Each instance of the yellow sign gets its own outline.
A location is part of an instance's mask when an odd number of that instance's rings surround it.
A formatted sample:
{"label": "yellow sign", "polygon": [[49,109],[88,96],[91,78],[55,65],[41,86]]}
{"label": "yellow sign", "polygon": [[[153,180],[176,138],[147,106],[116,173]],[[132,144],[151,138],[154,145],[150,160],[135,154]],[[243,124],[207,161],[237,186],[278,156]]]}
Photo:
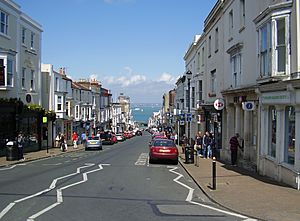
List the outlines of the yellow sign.
{"label": "yellow sign", "polygon": [[43,117],[43,123],[47,123],[47,117]]}

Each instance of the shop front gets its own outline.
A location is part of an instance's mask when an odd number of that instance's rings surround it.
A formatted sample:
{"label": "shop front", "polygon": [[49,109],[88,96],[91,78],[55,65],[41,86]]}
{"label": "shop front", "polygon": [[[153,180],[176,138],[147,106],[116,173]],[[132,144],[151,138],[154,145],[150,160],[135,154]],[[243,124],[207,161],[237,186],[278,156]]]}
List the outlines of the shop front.
{"label": "shop front", "polygon": [[300,90],[292,89],[294,90],[268,91],[261,88],[260,100],[261,118],[260,142],[259,165],[258,169],[260,174],[274,178],[278,181],[283,182],[295,187],[297,186],[295,181],[300,171],[300,140],[296,138],[300,136]]}

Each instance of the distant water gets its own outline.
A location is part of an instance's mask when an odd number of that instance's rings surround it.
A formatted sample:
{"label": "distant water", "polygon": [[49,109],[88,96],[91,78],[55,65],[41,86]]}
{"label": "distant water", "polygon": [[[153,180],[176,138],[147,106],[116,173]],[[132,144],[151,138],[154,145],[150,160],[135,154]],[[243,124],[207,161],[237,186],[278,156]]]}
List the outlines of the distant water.
{"label": "distant water", "polygon": [[131,104],[131,108],[133,119],[134,121],[141,122],[145,122],[147,123],[149,119],[153,114],[153,112],[157,112],[161,109],[162,105],[161,104],[153,103],[138,103],[134,104]]}

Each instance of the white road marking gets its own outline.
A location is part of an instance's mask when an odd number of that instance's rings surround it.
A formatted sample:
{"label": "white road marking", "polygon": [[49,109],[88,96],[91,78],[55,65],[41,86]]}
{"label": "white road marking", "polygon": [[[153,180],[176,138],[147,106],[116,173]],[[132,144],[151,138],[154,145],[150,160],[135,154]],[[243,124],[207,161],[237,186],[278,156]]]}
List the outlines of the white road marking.
{"label": "white road marking", "polygon": [[173,181],[184,187],[188,189],[189,191],[188,195],[186,199],[186,202],[206,208],[222,213],[232,216],[239,217],[237,218],[245,219],[242,221],[258,221],[255,219],[250,219],[249,217],[239,214],[232,212],[227,211],[210,206],[196,202],[192,201],[194,189],[179,181],[179,179],[183,177],[183,175],[175,171],[179,167],[168,166],[170,172],[174,173],[175,174],[179,176],[172,180]]}
{"label": "white road marking", "polygon": [[21,163],[19,164],[13,165],[9,167],[1,168],[0,167],[0,171],[9,170],[10,170],[16,167],[17,166],[23,166],[28,164],[24,163]]}
{"label": "white road marking", "polygon": [[95,164],[84,164],[86,165],[78,168],[77,167],[76,173],[69,174],[65,176],[54,179],[49,188],[46,189],[32,195],[16,200],[5,207],[5,209],[0,212],[0,219],[16,204],[32,198],[43,194],[50,191],[56,187],[56,184],[58,180],[68,177],[73,176],[81,172],[79,171],[84,168],[93,166]]}
{"label": "white road marking", "polygon": [[54,208],[62,203],[63,203],[63,197],[62,190],[64,190],[71,187],[78,185],[87,181],[88,180],[87,175],[87,174],[95,172],[102,170],[104,165],[107,166],[111,165],[109,164],[98,164],[99,168],[94,170],[88,171],[82,174],[84,179],[78,182],[74,183],[71,184],[58,189],[57,190],[57,202],[44,209],[37,213],[31,216],[26,220],[29,221],[34,221],[34,219],[35,219],[48,211]]}
{"label": "white road marking", "polygon": [[0,168],[1,171],[8,170],[12,169],[16,167],[16,165],[13,165],[13,166],[6,168]]}
{"label": "white road marking", "polygon": [[135,163],[135,165],[140,165],[138,166],[142,165],[142,166],[147,164],[148,162],[148,153],[141,153],[138,159]]}
{"label": "white road marking", "polygon": [[44,166],[57,166],[63,164],[61,163],[58,163],[54,164],[41,164]]}

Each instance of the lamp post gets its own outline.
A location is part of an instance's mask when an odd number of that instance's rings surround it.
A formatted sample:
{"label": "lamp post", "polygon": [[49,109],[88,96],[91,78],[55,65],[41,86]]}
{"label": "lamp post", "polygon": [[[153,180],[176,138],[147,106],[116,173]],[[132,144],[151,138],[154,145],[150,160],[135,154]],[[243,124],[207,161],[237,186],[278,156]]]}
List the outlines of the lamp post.
{"label": "lamp post", "polygon": [[192,73],[190,70],[186,72],[186,76],[188,81],[188,100],[187,105],[188,103],[188,112],[187,116],[188,126],[188,143],[191,144],[190,135],[190,119],[191,121],[190,116],[190,102],[191,98],[190,93],[190,81],[192,77]]}

